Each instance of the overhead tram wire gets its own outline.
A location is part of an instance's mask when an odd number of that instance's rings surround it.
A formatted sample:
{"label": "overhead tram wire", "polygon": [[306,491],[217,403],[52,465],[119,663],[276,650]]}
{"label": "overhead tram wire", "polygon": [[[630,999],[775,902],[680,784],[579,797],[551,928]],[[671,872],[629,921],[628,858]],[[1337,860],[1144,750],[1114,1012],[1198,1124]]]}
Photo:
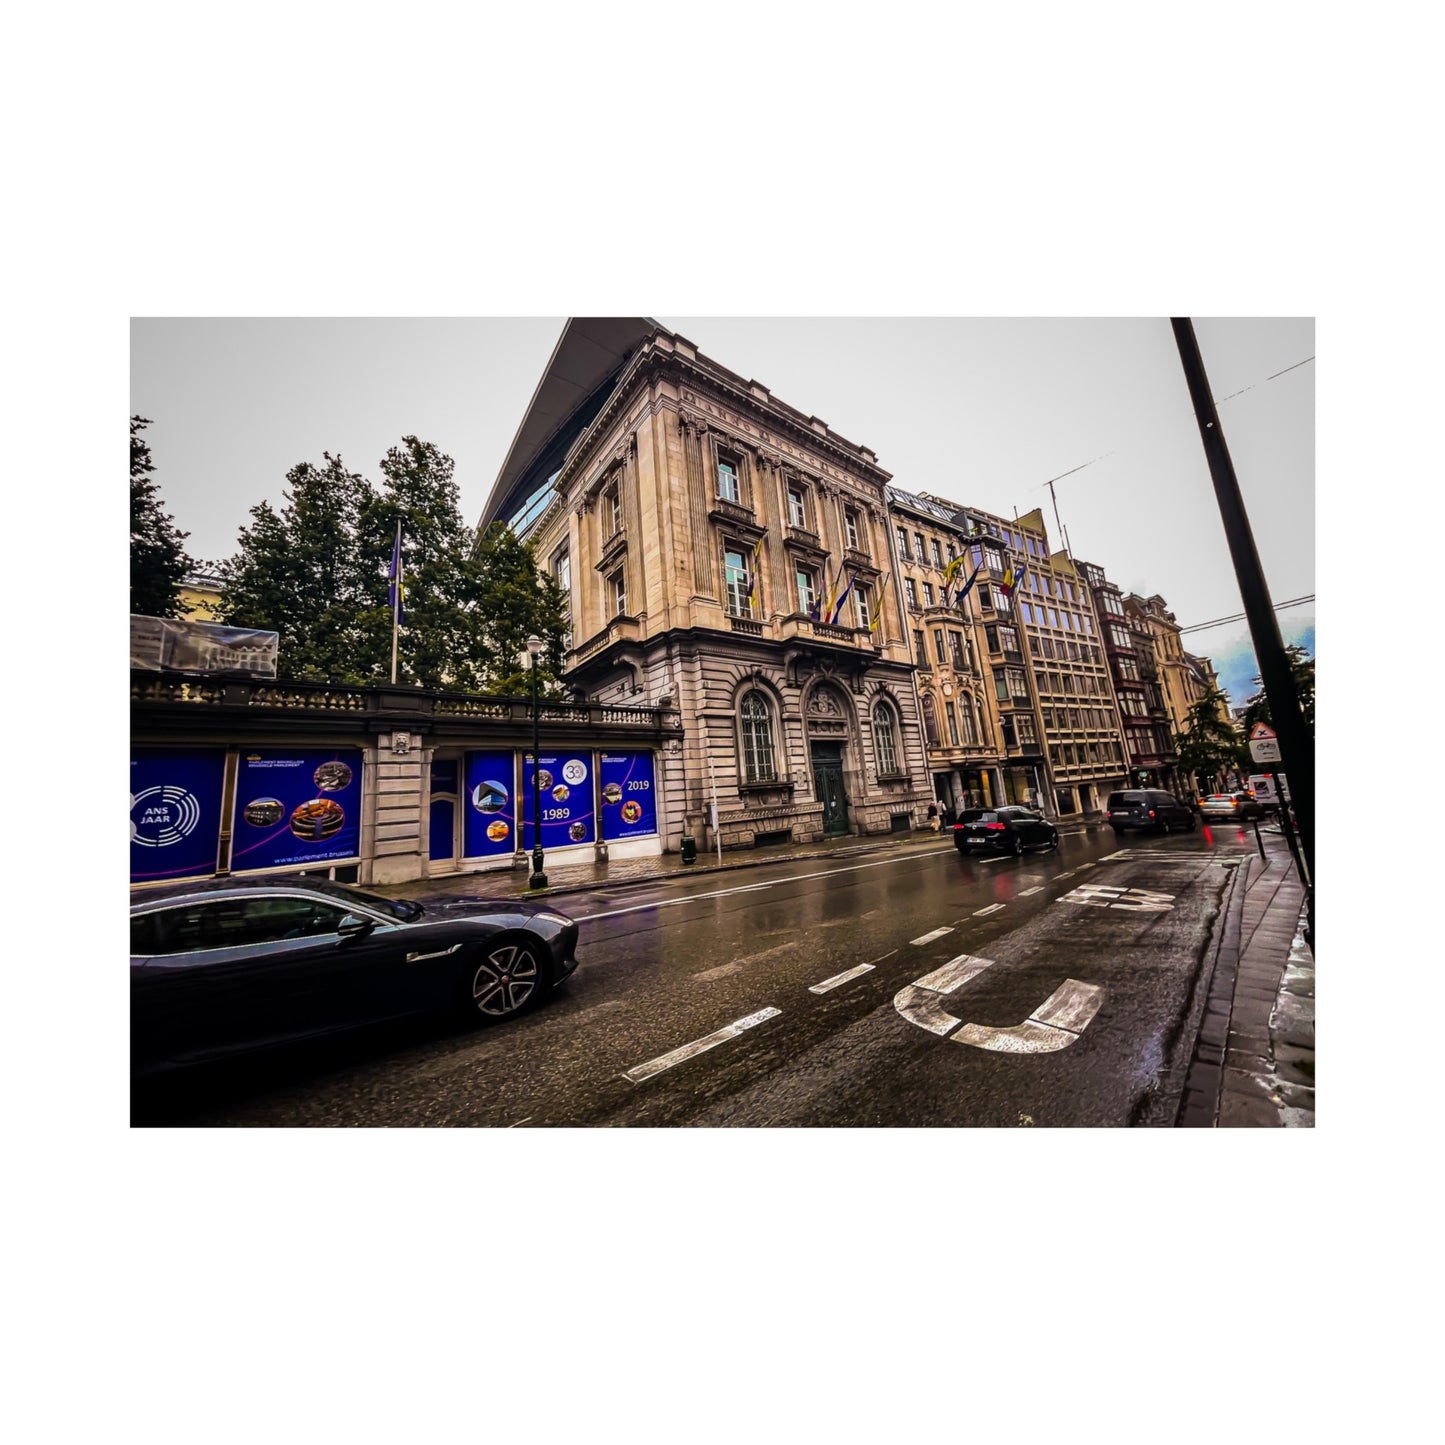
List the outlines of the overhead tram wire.
{"label": "overhead tram wire", "polygon": [[[1179,629],[1180,634],[1194,632],[1225,624],[1237,622],[1246,618],[1247,614],[1240,613],[1198,624],[1192,624]],[[1277,612],[1292,607],[1314,602],[1315,594],[1307,595],[1273,604],[1273,610]]]}

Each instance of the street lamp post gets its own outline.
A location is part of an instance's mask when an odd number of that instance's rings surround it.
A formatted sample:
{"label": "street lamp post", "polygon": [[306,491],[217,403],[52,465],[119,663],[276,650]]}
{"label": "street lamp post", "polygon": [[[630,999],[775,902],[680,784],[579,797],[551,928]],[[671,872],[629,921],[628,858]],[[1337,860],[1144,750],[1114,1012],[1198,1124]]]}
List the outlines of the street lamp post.
{"label": "street lamp post", "polygon": [[532,890],[548,887],[548,880],[544,871],[544,853],[541,840],[540,775],[540,712],[537,677],[537,661],[544,644],[541,638],[534,635],[529,637],[526,644],[530,659],[533,736],[533,809],[534,847],[532,851],[532,869],[528,885]]}

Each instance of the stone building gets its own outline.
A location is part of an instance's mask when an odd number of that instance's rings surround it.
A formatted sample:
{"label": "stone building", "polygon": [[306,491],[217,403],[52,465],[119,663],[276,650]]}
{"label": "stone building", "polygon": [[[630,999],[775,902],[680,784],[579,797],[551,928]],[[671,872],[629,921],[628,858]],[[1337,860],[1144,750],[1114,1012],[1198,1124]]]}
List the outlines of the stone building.
{"label": "stone building", "polygon": [[874,454],[698,352],[693,343],[643,318],[574,318],[567,323],[479,521],[510,523],[568,592],[570,632],[565,678],[580,701],[677,708],[683,727],[678,752],[662,760],[658,805],[663,847],[676,849],[684,835],[727,847],[904,829],[920,824],[930,793],[910,652],[887,524],[884,472]]}

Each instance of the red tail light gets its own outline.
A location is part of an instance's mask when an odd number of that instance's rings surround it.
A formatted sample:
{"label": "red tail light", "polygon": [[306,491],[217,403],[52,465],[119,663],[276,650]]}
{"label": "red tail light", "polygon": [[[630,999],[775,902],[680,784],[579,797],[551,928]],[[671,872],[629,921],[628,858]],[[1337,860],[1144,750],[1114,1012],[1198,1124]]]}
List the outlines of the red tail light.
{"label": "red tail light", "polygon": [[1148,812],[1148,816],[1152,819],[1155,815],[1155,811],[1151,808]]}
{"label": "red tail light", "polygon": [[989,831],[1001,831],[1005,830],[1006,825],[995,822],[983,825]]}
{"label": "red tail light", "polygon": [[960,822],[953,825],[955,832],[963,829],[965,825]]}

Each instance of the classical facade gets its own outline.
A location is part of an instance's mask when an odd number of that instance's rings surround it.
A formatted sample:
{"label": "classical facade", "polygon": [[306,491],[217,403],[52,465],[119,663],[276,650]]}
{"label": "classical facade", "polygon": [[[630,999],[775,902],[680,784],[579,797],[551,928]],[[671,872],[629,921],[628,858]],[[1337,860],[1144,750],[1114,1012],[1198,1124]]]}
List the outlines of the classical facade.
{"label": "classical facade", "polygon": [[580,701],[677,709],[682,731],[659,779],[659,833],[670,851],[688,834],[705,847],[886,832],[920,825],[930,793],[910,652],[888,529],[884,491],[889,478],[873,454],[703,355],[688,340],[642,318],[569,320],[479,522],[508,521],[569,593],[570,627],[566,680]]}

